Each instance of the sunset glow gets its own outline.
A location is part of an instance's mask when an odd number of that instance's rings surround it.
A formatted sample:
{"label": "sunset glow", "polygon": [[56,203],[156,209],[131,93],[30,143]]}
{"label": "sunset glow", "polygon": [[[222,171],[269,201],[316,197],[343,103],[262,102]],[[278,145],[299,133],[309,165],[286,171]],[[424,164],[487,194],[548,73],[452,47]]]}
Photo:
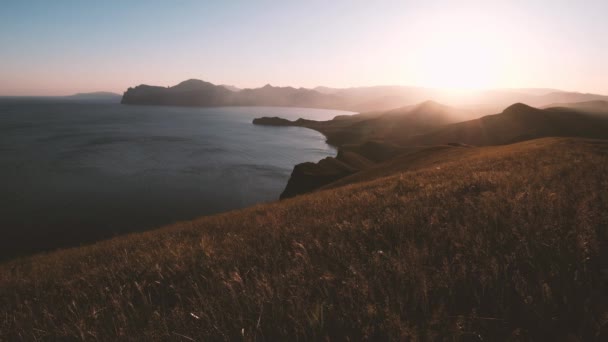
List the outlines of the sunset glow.
{"label": "sunset glow", "polygon": [[428,1],[423,4],[409,1],[381,1],[372,7],[366,2],[341,1],[331,2],[315,1],[303,3],[253,2],[210,3],[195,1],[175,3],[138,1],[123,2],[105,1],[94,5],[75,2],[35,2],[35,6],[15,2],[3,6],[0,17],[0,95],[60,95],[83,91],[112,91],[122,93],[130,86],[143,83],[169,86],[190,78],[199,78],[218,84],[229,84],[241,87],[257,87],[268,83],[281,86],[310,87],[318,86],[347,87],[392,84],[460,89],[514,87],[546,87],[585,92],[608,93],[608,67],[603,62],[608,59],[607,20],[608,2],[596,0],[580,1]]}
{"label": "sunset glow", "polygon": [[[436,25],[420,25],[420,31],[426,32],[424,37],[419,38],[418,48],[413,51],[412,64],[416,66],[414,76],[418,79],[417,83],[423,86],[453,89],[470,89],[494,87],[501,84],[503,72],[510,67],[505,62],[505,51],[501,47],[501,32],[483,22],[477,17],[471,15],[457,18],[453,16],[440,15],[435,19]],[[479,27],[489,27],[485,30],[480,30]]]}

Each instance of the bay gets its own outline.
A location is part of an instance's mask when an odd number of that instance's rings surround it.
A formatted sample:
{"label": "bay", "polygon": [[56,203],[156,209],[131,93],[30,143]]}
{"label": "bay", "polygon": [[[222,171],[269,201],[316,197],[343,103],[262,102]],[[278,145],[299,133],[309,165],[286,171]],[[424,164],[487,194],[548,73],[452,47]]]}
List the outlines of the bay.
{"label": "bay", "polygon": [[34,99],[0,98],[0,257],[5,258],[45,250],[74,246],[126,233],[147,230],[174,222],[245,207],[278,199],[288,180],[294,165],[336,155],[335,149],[325,143],[325,137],[315,131],[297,127],[269,127],[252,125],[252,118],[264,116],[278,116],[290,119],[301,118],[327,120],[337,115],[352,114],[344,111],[296,108],[260,107],[233,107],[199,108],[147,106],[129,106],[117,104]]}

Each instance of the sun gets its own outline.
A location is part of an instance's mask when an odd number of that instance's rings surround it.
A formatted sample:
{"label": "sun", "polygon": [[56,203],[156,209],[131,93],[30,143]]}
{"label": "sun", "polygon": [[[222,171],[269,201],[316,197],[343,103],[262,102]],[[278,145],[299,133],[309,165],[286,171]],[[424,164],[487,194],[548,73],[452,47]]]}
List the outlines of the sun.
{"label": "sun", "polygon": [[491,87],[494,82],[495,76],[495,67],[491,56],[489,56],[482,46],[464,41],[451,41],[438,45],[429,50],[425,61],[421,66],[428,83],[434,87],[441,88],[469,89],[484,88]]}
{"label": "sun", "polygon": [[431,31],[426,33],[413,54],[415,61],[415,72],[418,83],[429,87],[460,90],[490,88],[497,84],[501,75],[505,70],[505,55],[500,46],[500,38],[489,29],[470,23],[455,22],[448,20],[443,20],[440,25],[433,27]]}

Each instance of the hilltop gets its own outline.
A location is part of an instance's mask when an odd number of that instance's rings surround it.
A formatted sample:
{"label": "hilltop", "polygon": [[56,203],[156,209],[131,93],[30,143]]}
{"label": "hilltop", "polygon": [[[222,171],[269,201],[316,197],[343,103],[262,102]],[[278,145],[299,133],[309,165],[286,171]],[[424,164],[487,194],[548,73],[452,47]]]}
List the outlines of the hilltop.
{"label": "hilltop", "polygon": [[604,140],[550,138],[496,147],[447,147],[429,164],[404,160],[395,162],[390,173],[278,202],[176,224],[151,232],[126,236],[88,246],[16,260],[0,265],[0,304],[6,313],[0,317],[0,340],[43,339],[169,339],[210,340],[345,339],[440,340],[451,339],[498,340],[554,340],[566,337],[572,340],[604,340],[607,336],[608,295],[605,290],[608,252],[608,193],[599,190],[608,188],[608,143]]}
{"label": "hilltop", "polygon": [[399,141],[404,144],[429,145],[450,142],[456,142],[479,146],[498,145],[544,137],[557,136],[569,136],[608,139],[608,120],[574,110],[542,109],[535,108],[521,103],[517,103],[508,107],[500,114],[490,115],[477,119],[454,124],[418,137],[409,138]]}

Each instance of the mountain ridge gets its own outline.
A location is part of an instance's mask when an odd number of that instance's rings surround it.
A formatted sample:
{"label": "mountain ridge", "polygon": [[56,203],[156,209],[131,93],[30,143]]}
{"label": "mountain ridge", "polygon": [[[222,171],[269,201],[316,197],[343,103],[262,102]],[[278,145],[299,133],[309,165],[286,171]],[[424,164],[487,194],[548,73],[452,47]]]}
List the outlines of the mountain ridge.
{"label": "mountain ridge", "polygon": [[[289,87],[275,87],[268,84],[259,88],[248,88],[242,89],[231,86],[217,85],[200,80],[190,79],[172,87],[164,87],[141,85],[130,88],[123,94],[122,104],[193,106],[281,106],[338,109],[359,112],[383,111],[416,104],[429,99],[470,110],[479,115],[494,113],[513,103],[524,102],[539,107],[553,103],[604,100],[608,100],[608,96],[559,91],[552,89],[500,89],[477,91],[456,96],[448,91],[430,88],[407,86],[382,86],[343,88],[317,87],[312,89]],[[186,81],[189,87],[179,86]]]}

